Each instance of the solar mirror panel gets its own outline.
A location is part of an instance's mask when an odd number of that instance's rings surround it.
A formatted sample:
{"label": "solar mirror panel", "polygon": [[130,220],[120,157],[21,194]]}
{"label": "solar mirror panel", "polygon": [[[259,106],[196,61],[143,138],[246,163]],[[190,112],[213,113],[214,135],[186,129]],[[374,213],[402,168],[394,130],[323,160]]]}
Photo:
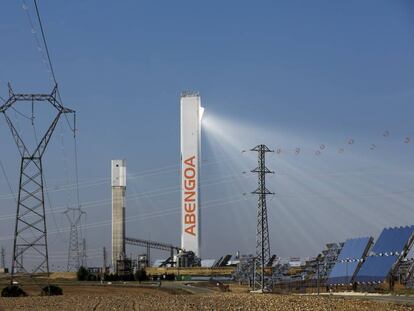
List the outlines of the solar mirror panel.
{"label": "solar mirror panel", "polygon": [[362,258],[366,249],[368,245],[368,243],[373,239],[370,237],[366,237],[362,238],[348,239],[345,243],[339,255],[337,260],[339,261],[348,260],[358,260]]}
{"label": "solar mirror panel", "polygon": [[331,272],[327,282],[329,286],[330,285],[343,284],[348,284],[352,282],[352,279],[359,263],[360,262],[337,262]]}
{"label": "solar mirror panel", "polygon": [[388,254],[397,252],[400,253],[403,251],[405,246],[410,238],[414,232],[414,226],[408,226],[404,227],[385,228],[378,239],[372,250],[373,253],[377,255],[380,254],[388,253]]}
{"label": "solar mirror panel", "polygon": [[393,265],[398,259],[398,256],[394,255],[392,256],[372,256],[368,257],[356,276],[356,282],[384,282],[390,272]]}
{"label": "solar mirror panel", "polygon": [[355,276],[358,271],[361,264],[361,259],[364,259],[372,242],[372,237],[365,237],[361,238],[348,239],[344,244],[343,247],[331,272],[326,283],[330,285],[348,284],[352,282]]}
{"label": "solar mirror panel", "polygon": [[405,248],[409,246],[409,242],[414,232],[414,226],[385,228],[380,235],[372,250],[372,256],[368,257],[357,274],[356,281],[359,282],[384,282],[394,265],[400,258],[401,253],[406,250]]}

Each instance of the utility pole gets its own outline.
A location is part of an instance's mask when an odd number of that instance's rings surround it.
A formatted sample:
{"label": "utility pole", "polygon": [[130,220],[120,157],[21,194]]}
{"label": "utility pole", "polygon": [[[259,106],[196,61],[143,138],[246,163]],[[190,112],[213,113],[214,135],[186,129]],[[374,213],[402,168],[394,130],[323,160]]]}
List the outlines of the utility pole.
{"label": "utility pole", "polygon": [[148,267],[152,266],[151,265],[150,250],[151,248],[149,242],[147,245],[147,251],[146,253],[147,257]]}
{"label": "utility pole", "polygon": [[107,258],[106,247],[103,247],[103,274],[106,274],[107,266]]}
{"label": "utility pole", "polygon": [[86,240],[87,239],[83,238],[82,243],[82,250],[81,265],[86,268],[87,268],[87,259],[86,244]]}
{"label": "utility pole", "polygon": [[20,255],[20,261],[22,265],[21,271],[19,271],[23,273],[24,272],[23,267],[24,258],[24,254],[23,251]]}
{"label": "utility pole", "polygon": [[254,290],[256,286],[256,270],[257,258],[255,257],[253,257],[253,281],[252,285],[253,289]]}
{"label": "utility pole", "polygon": [[75,208],[69,208],[64,212],[70,224],[69,243],[68,254],[67,271],[78,271],[80,267],[81,259],[81,254],[79,246],[79,228],[82,216],[86,214],[86,212],[82,211],[81,207],[79,206]]}
{"label": "utility pole", "polygon": [[3,246],[1,248],[1,267],[4,268],[5,268],[5,250]]}
{"label": "utility pole", "polygon": [[24,260],[23,256],[23,252],[20,252],[20,259],[21,265],[20,267],[16,267],[16,272],[20,273],[24,273],[24,269],[23,268],[22,269]]}
{"label": "utility pole", "polygon": [[265,145],[261,144],[250,150],[253,151],[258,152],[258,165],[254,170],[250,171],[258,174],[258,188],[252,193],[258,195],[257,227],[256,234],[256,252],[255,279],[254,290],[257,284],[262,292],[265,290],[265,267],[270,259],[270,248],[268,224],[267,212],[266,197],[268,195],[275,194],[266,189],[266,174],[275,173],[267,168],[265,162],[265,155],[269,152],[274,152]]}
{"label": "utility pole", "polygon": [[[58,89],[56,84],[51,94],[15,94],[9,83],[9,98],[0,108],[0,113],[2,113],[11,132],[16,144],[21,157],[19,185],[13,247],[13,252],[11,272],[11,284],[13,280],[15,269],[31,274],[41,272],[49,274],[49,266],[47,236],[47,230],[45,212],[43,165],[42,159],[47,146],[61,116],[70,113],[75,113],[75,111],[64,107],[58,98]],[[35,134],[34,142],[24,141],[21,134],[16,128],[7,113],[9,109],[16,109],[16,102],[20,108],[25,103],[31,111],[31,117],[29,118]],[[41,138],[37,140],[34,111],[38,103],[42,103],[42,107],[47,104],[54,110],[52,121]],[[25,267],[21,259],[25,253],[34,260],[32,262],[32,269]]]}
{"label": "utility pole", "polygon": [[317,260],[317,294],[319,297],[320,293],[320,268],[319,257]]}

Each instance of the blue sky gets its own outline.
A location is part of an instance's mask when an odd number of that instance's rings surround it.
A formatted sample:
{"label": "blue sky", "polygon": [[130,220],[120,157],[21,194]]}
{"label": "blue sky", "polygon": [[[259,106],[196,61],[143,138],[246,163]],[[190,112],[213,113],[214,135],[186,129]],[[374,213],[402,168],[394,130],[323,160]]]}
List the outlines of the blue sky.
{"label": "blue sky", "polygon": [[[236,210],[230,200],[255,188],[254,177],[245,183],[231,178],[255,165],[253,155],[245,157],[239,152],[261,142],[287,151],[270,159],[269,165],[280,174],[271,177],[276,196],[269,205],[272,252],[282,256],[314,256],[328,243],[359,235],[378,235],[383,226],[413,224],[412,192],[408,191],[414,180],[413,147],[403,143],[406,136],[413,136],[414,62],[414,4],[409,1],[78,1],[53,1],[39,0],[39,4],[55,70],[65,105],[78,111],[79,170],[81,181],[92,183],[101,178],[101,183],[81,188],[81,199],[88,213],[86,223],[107,222],[110,216],[110,186],[104,179],[109,177],[111,158],[127,158],[129,178],[127,215],[136,217],[126,226],[131,235],[179,244],[179,213],[163,213],[179,206],[179,193],[166,190],[179,188],[179,174],[175,167],[179,162],[179,93],[184,90],[199,90],[210,123],[203,138],[203,158],[207,164],[202,177],[213,186],[202,190],[205,203],[221,199],[223,204],[203,212],[203,254],[211,258],[239,250],[245,253],[254,252],[255,222],[255,198],[246,198]],[[46,92],[51,89],[50,77],[39,53],[21,1],[6,0],[0,6],[0,29],[2,45],[0,52],[0,96],[7,97],[6,83],[10,81],[17,92]],[[73,167],[73,143],[65,123],[59,128],[48,149],[45,161],[48,184],[56,189],[63,184],[63,157],[59,135],[64,135],[69,166]],[[3,120],[0,127],[1,160],[6,166],[8,176],[17,189],[17,151]],[[103,225],[86,230],[91,261],[100,265],[100,248],[105,245],[109,248],[110,226]],[[51,238],[51,251],[56,253],[56,266],[66,248],[67,232],[60,232]],[[55,206],[66,206],[75,193],[51,192],[51,200]],[[67,226],[61,211],[48,220],[50,231]],[[0,215],[11,215],[16,207],[11,199],[3,199]],[[0,226],[1,236],[11,235],[14,221],[3,221]],[[322,143],[328,146],[322,158],[313,154]],[[310,200],[305,195],[324,195],[328,193],[336,197]],[[2,177],[0,184],[0,194],[8,196],[9,191]],[[294,156],[291,150],[299,146],[302,150],[301,156]],[[27,1],[31,17],[35,17],[31,1]],[[340,158],[336,150],[343,147],[347,150]],[[392,192],[386,199],[375,194],[388,192]],[[103,201],[88,209],[89,201]],[[165,194],[143,194],[157,189]],[[3,241],[4,246],[11,252],[10,241]],[[356,139],[353,146],[347,144],[348,138]],[[384,130],[391,132],[388,138],[383,137]]]}

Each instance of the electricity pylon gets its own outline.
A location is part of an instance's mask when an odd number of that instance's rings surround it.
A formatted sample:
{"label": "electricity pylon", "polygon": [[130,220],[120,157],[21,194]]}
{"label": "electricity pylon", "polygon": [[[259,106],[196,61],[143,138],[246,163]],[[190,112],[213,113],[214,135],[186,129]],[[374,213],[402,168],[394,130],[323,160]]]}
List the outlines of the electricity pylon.
{"label": "electricity pylon", "polygon": [[265,155],[269,152],[274,152],[265,145],[261,144],[250,150],[258,152],[258,165],[254,170],[250,171],[258,174],[258,188],[252,193],[258,195],[257,225],[256,236],[256,251],[255,278],[254,290],[258,284],[261,291],[265,291],[265,267],[270,259],[270,248],[268,224],[266,197],[268,195],[275,194],[266,189],[266,174],[275,173],[267,168],[265,164]]}
{"label": "electricity pylon", "polygon": [[74,208],[69,208],[64,212],[70,224],[70,225],[68,256],[67,271],[78,271],[80,267],[81,263],[81,254],[79,244],[79,229],[82,216],[86,214],[80,207]]}
{"label": "electricity pylon", "polygon": [[[0,111],[4,116],[14,139],[21,157],[20,170],[19,186],[15,227],[13,247],[13,252],[11,272],[11,282],[13,282],[14,275],[16,270],[31,274],[39,272],[45,272],[49,275],[49,267],[47,237],[47,230],[45,214],[44,183],[42,158],[57,124],[62,114],[75,113],[75,111],[64,107],[58,98],[57,84],[53,89],[51,94],[15,94],[9,83],[9,97],[5,103],[0,107]],[[34,118],[33,112],[35,105],[39,103],[50,104],[54,109],[56,113],[52,122],[40,140],[35,142],[33,150],[29,150],[27,143],[23,141],[22,137],[7,114],[8,109],[15,109],[14,105],[18,102],[22,102],[29,103],[32,108],[32,126]],[[23,254],[27,254],[32,260],[33,265],[31,270],[24,266],[22,258]]]}

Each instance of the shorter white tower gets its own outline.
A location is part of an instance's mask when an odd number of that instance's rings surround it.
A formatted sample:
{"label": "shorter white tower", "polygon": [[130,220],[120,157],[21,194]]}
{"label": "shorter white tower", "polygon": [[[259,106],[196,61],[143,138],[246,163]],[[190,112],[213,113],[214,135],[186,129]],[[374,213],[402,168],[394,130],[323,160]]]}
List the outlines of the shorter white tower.
{"label": "shorter white tower", "polygon": [[123,260],[125,257],[125,202],[126,180],[126,160],[112,160],[111,165],[112,179],[111,177],[112,193],[112,266],[115,273],[118,271],[117,260]]}

